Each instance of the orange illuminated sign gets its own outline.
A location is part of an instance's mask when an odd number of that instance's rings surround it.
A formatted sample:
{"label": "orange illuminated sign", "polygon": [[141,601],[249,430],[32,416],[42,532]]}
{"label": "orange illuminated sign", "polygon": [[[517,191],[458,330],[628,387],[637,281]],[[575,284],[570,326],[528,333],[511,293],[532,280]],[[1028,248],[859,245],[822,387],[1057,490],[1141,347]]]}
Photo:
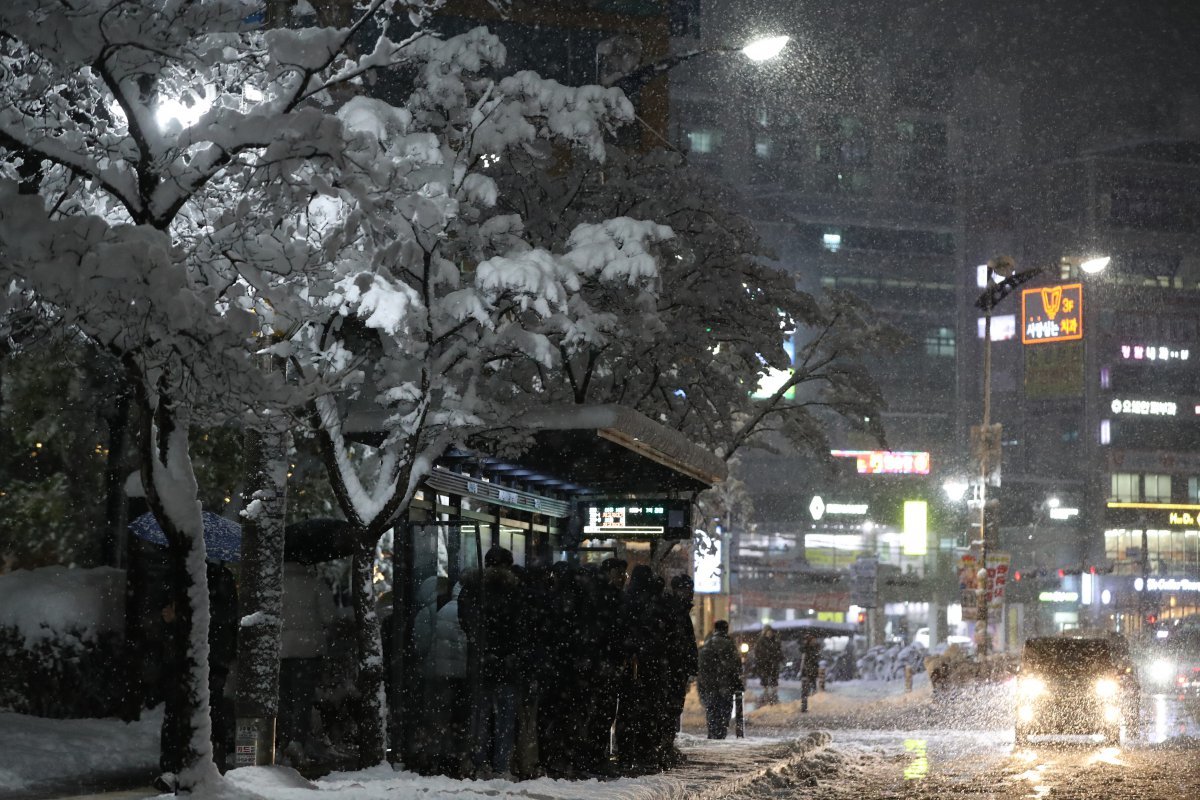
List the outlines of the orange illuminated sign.
{"label": "orange illuminated sign", "polygon": [[1022,343],[1029,344],[1069,341],[1081,339],[1083,335],[1082,283],[1024,289],[1022,293]]}

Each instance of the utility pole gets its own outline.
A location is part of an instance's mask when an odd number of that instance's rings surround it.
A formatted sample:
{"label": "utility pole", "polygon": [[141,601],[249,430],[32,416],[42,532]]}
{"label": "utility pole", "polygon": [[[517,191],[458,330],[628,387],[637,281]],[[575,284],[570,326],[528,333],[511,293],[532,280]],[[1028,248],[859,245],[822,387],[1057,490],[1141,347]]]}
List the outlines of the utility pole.
{"label": "utility pole", "polygon": [[[999,256],[988,261],[987,286],[974,305],[984,312],[983,411],[981,425],[971,434],[979,463],[980,539],[980,558],[977,575],[977,595],[976,628],[977,650],[980,657],[986,658],[990,652],[989,609],[991,597],[987,568],[989,550],[990,528],[994,527],[998,506],[998,499],[989,500],[987,489],[994,468],[999,465],[1001,456],[1001,425],[991,423],[991,321],[993,309],[1017,287],[1040,274],[1042,270],[1038,268],[1017,272],[1015,260],[1008,256]],[[1002,276],[1004,280],[996,281],[996,275]]]}

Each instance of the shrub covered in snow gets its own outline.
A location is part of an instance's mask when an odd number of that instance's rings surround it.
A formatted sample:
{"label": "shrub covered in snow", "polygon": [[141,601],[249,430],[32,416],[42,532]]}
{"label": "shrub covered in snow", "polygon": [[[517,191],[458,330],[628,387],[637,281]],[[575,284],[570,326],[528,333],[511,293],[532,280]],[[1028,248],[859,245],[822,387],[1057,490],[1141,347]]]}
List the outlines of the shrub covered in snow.
{"label": "shrub covered in snow", "polygon": [[903,679],[906,666],[911,666],[914,674],[924,671],[924,661],[927,649],[919,644],[908,645],[895,644],[873,646],[857,660],[859,676],[866,680],[889,680]]}
{"label": "shrub covered in snow", "polygon": [[0,574],[0,709],[46,717],[100,717],[115,714],[120,699],[125,571],[111,568],[73,569],[58,566]]}

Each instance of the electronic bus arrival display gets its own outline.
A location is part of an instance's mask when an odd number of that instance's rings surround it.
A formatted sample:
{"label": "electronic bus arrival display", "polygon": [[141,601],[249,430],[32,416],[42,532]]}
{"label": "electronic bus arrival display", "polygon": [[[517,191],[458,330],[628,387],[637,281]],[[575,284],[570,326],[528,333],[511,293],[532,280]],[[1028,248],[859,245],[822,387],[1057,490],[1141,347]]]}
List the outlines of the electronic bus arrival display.
{"label": "electronic bus arrival display", "polygon": [[690,539],[692,535],[690,520],[690,502],[686,500],[670,499],[636,500],[621,499],[588,501],[581,504],[584,535],[589,538],[607,538]]}

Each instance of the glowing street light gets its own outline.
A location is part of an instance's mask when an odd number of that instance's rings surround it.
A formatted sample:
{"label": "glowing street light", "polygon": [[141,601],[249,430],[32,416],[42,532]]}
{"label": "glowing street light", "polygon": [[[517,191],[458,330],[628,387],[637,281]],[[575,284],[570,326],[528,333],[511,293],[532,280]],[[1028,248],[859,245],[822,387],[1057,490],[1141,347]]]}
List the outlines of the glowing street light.
{"label": "glowing street light", "polygon": [[779,55],[790,40],[790,36],[782,35],[758,39],[751,42],[741,49],[742,53],[752,61],[759,63],[773,58]]}
{"label": "glowing street light", "polygon": [[1102,272],[1110,263],[1112,257],[1105,256],[1086,259],[1080,265],[1080,269],[1084,272],[1090,274],[1096,274]]}
{"label": "glowing street light", "polygon": [[949,500],[954,503],[961,502],[967,493],[969,486],[966,481],[959,479],[947,479],[943,484],[943,489]]}

